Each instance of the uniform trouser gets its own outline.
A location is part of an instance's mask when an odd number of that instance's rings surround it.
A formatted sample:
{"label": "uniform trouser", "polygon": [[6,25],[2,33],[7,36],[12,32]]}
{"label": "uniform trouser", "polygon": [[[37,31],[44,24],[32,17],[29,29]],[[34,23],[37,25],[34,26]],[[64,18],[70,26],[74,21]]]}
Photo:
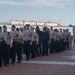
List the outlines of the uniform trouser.
{"label": "uniform trouser", "polygon": [[22,43],[22,54],[24,54],[24,43]]}
{"label": "uniform trouser", "polygon": [[24,52],[26,55],[26,60],[29,60],[30,56],[31,48],[30,42],[32,41],[28,41],[24,42]]}
{"label": "uniform trouser", "polygon": [[69,49],[72,49],[72,41],[68,41],[69,45]]}
{"label": "uniform trouser", "polygon": [[[39,53],[38,44],[36,46],[36,56],[39,57]],[[41,55],[41,54],[40,53],[40,55]]]}
{"label": "uniform trouser", "polygon": [[68,49],[69,49],[69,42],[67,40],[65,43],[65,50]]}
{"label": "uniform trouser", "polygon": [[59,50],[60,44],[58,40],[56,40],[55,43],[55,51],[56,53],[60,51]]}
{"label": "uniform trouser", "polygon": [[61,53],[62,49],[62,43],[60,38],[59,44],[60,44],[59,50]]}
{"label": "uniform trouser", "polygon": [[61,52],[61,40],[59,40],[59,52]]}
{"label": "uniform trouser", "polygon": [[31,54],[31,58],[35,58],[36,57],[37,49],[37,45],[35,40],[33,43],[32,41],[32,45]]}
{"label": "uniform trouser", "polygon": [[39,40],[38,49],[39,49],[39,53],[41,56],[42,52],[42,42],[40,38]]}
{"label": "uniform trouser", "polygon": [[2,52],[0,50],[0,68],[2,65]]}
{"label": "uniform trouser", "polygon": [[13,45],[10,52],[11,56],[12,63],[15,63],[16,58],[16,54],[17,46],[17,42],[13,42]]}
{"label": "uniform trouser", "polygon": [[66,41],[64,41],[64,51],[66,51]]}
{"label": "uniform trouser", "polygon": [[55,45],[54,39],[51,39],[50,48],[50,52],[51,54],[54,53]]}
{"label": "uniform trouser", "polygon": [[64,39],[61,39],[61,51],[64,51],[64,45],[65,47]]}
{"label": "uniform trouser", "polygon": [[3,43],[3,60],[5,65],[9,64],[9,56],[10,50],[10,46],[6,44],[5,40]]}
{"label": "uniform trouser", "polygon": [[2,43],[0,41],[0,68],[2,65]]}
{"label": "uniform trouser", "polygon": [[55,50],[54,48],[56,54],[58,51],[58,41],[56,39],[55,44],[55,48],[54,46]]}
{"label": "uniform trouser", "polygon": [[48,55],[48,41],[44,41],[43,39],[42,44],[42,49],[43,47],[42,52],[42,56],[47,55]]}
{"label": "uniform trouser", "polygon": [[22,43],[18,42],[17,45],[17,53],[18,61],[21,61],[22,59]]}

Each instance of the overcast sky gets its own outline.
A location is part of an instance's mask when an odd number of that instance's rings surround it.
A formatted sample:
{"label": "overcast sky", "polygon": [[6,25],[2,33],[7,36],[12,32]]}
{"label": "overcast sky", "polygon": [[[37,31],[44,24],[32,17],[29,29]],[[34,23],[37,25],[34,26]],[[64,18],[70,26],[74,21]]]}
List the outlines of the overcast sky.
{"label": "overcast sky", "polygon": [[58,22],[62,24],[63,25],[67,25],[71,24],[75,25],[75,0],[0,0],[0,22],[9,22],[11,20],[23,20],[38,21],[47,21]]}

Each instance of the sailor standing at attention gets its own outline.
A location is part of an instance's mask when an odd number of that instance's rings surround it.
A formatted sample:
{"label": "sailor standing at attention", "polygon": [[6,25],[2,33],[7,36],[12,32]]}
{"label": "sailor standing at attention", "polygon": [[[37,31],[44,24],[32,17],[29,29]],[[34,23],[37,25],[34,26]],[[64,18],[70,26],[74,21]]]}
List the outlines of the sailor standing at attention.
{"label": "sailor standing at attention", "polygon": [[24,46],[24,52],[26,56],[26,60],[27,62],[30,58],[30,55],[32,42],[32,32],[29,28],[30,25],[28,24],[26,24],[25,29],[23,32],[23,37],[24,43],[23,48]]}
{"label": "sailor standing at attention", "polygon": [[17,44],[17,40],[19,35],[17,31],[14,29],[16,29],[15,25],[12,25],[12,31],[10,32],[12,35],[13,42],[12,45],[10,53],[11,60],[13,61],[10,63],[14,65],[15,64],[16,56]]}
{"label": "sailor standing at attention", "polygon": [[32,40],[32,45],[31,54],[31,58],[36,58],[34,57],[38,56],[38,49],[39,37],[37,33],[35,32],[33,27],[31,27],[32,33],[33,33]]}
{"label": "sailor standing at attention", "polygon": [[9,65],[9,58],[10,52],[10,48],[12,45],[12,37],[11,33],[7,31],[7,28],[4,24],[3,28],[3,32],[2,33],[3,39],[4,39],[2,43],[3,45],[3,57],[4,65],[7,66]]}
{"label": "sailor standing at attention", "polygon": [[2,31],[2,27],[0,25],[0,69],[2,66],[2,58],[3,54],[2,49],[3,51],[2,46],[3,48],[2,44],[3,40]]}

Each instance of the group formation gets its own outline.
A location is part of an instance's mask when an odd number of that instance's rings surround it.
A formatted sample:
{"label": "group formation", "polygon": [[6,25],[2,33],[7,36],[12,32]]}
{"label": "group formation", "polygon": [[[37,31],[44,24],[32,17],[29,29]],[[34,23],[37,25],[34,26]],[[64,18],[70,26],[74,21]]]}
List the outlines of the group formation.
{"label": "group formation", "polygon": [[14,25],[12,25],[10,33],[8,30],[7,32],[7,26],[4,25],[3,27],[0,27],[0,67],[2,67],[2,65],[7,66],[11,63],[13,65],[14,65],[16,61],[16,56],[17,58],[17,63],[21,63],[22,59],[22,55],[25,54],[26,58],[26,62],[27,61],[30,59],[42,56],[48,56],[50,54],[57,53],[63,51],[65,51],[71,49],[73,36],[71,34],[68,29],[65,29],[61,30],[63,29],[57,30],[59,29],[53,29],[53,27],[47,28],[48,27],[43,27],[43,30],[41,31],[38,25],[36,28],[32,27],[28,24],[27,24],[22,28],[16,28],[16,26]]}

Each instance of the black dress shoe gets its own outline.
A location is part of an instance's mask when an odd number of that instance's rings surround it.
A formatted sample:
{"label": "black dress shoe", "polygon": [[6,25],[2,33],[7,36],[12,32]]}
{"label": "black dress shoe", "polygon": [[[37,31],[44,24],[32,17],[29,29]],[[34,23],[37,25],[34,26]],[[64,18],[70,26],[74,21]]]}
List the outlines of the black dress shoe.
{"label": "black dress shoe", "polygon": [[18,62],[21,63],[21,61]]}
{"label": "black dress shoe", "polygon": [[47,57],[49,54],[46,54]]}
{"label": "black dress shoe", "polygon": [[10,63],[13,65],[16,63],[12,62]]}
{"label": "black dress shoe", "polygon": [[27,57],[26,61],[30,60],[28,59]]}
{"label": "black dress shoe", "polygon": [[17,63],[21,63],[20,59],[18,62],[17,60]]}
{"label": "black dress shoe", "polygon": [[1,65],[0,68],[2,67]]}
{"label": "black dress shoe", "polygon": [[4,64],[5,67],[8,67],[8,64]]}

